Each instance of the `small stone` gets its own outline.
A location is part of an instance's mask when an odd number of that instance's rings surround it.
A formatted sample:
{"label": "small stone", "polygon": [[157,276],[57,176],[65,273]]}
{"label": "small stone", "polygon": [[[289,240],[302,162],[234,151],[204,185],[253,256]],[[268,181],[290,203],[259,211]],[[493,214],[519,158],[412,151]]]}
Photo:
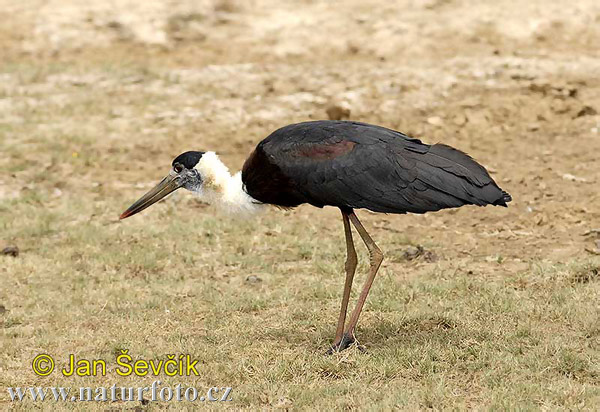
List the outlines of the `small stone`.
{"label": "small stone", "polygon": [[578,177],[568,173],[562,175],[562,178],[565,180],[577,182],[581,182],[583,183],[587,182],[587,179],[580,177]]}
{"label": "small stone", "polygon": [[444,123],[443,119],[441,117],[437,116],[432,116],[427,119],[427,122],[432,125],[437,126],[442,126]]}
{"label": "small stone", "polygon": [[414,247],[411,246],[404,251],[403,256],[404,259],[410,261],[422,257],[426,262],[431,263],[438,261],[438,256],[433,252],[425,249],[420,245]]}
{"label": "small stone", "polygon": [[595,243],[595,247],[586,247],[585,250],[589,253],[595,255],[600,255],[600,240],[597,240]]}
{"label": "small stone", "polygon": [[433,263],[438,261],[438,256],[434,253],[431,251],[425,251],[423,255],[424,260],[429,263]]}
{"label": "small stone", "polygon": [[413,260],[420,256],[421,255],[423,251],[423,247],[421,246],[413,247],[411,246],[405,250],[403,254],[403,258],[406,260]]}
{"label": "small stone", "polygon": [[6,312],[7,310],[4,305],[0,304],[0,314],[2,314]]}
{"label": "small stone", "polygon": [[17,257],[19,254],[19,248],[16,246],[6,246],[0,253],[0,254],[5,255],[9,255],[15,257]]}
{"label": "small stone", "polygon": [[262,282],[262,279],[259,277],[255,275],[250,275],[246,278],[246,282],[252,284],[254,284]]}
{"label": "small stone", "polygon": [[597,110],[590,106],[586,105],[579,110],[575,117],[592,116],[598,114]]}
{"label": "small stone", "polygon": [[350,108],[345,105],[341,104],[331,104],[326,110],[327,115],[330,120],[338,120],[349,119],[351,112]]}
{"label": "small stone", "polygon": [[547,220],[544,215],[540,215],[535,219],[536,225],[540,226],[544,225],[547,221]]}

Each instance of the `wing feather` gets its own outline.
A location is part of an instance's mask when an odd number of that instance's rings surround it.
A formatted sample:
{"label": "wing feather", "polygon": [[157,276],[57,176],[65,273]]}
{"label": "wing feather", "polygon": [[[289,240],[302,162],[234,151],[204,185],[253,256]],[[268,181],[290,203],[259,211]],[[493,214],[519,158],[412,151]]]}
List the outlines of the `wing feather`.
{"label": "wing feather", "polygon": [[283,175],[276,180],[287,182],[286,194],[292,194],[297,203],[308,203],[321,207],[327,205],[349,208],[364,208],[379,212],[394,213],[420,213],[469,204],[482,205],[491,204],[505,206],[511,197],[499,188],[484,168],[465,153],[444,144],[429,145],[398,132],[377,126],[354,122],[318,121],[287,126],[275,132],[256,147],[271,164],[268,169]]}

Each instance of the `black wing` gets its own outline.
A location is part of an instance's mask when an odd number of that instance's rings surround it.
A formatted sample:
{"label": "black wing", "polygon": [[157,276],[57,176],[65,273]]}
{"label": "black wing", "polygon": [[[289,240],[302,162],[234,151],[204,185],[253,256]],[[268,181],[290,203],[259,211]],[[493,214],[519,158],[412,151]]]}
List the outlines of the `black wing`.
{"label": "black wing", "polygon": [[398,132],[378,126],[354,122],[330,121],[317,121],[290,125],[276,131],[260,143],[244,166],[242,178],[249,194],[260,201],[287,207],[307,203],[320,207],[328,205],[344,208],[365,208],[376,212],[395,213],[421,213],[470,204],[482,206],[489,204],[505,206],[511,200],[510,195],[499,188],[484,168],[464,153],[443,144],[429,145]]}

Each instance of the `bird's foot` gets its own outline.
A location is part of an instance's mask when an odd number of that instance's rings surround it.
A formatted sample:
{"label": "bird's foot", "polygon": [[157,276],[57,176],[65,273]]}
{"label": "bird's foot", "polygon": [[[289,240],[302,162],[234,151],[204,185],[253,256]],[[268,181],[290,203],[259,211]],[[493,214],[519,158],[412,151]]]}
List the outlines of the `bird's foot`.
{"label": "bird's foot", "polygon": [[363,346],[359,345],[355,338],[352,334],[344,333],[340,341],[335,341],[327,352],[328,355],[332,355],[332,354],[340,352],[354,345],[356,346],[358,350],[362,352],[366,352],[366,350]]}

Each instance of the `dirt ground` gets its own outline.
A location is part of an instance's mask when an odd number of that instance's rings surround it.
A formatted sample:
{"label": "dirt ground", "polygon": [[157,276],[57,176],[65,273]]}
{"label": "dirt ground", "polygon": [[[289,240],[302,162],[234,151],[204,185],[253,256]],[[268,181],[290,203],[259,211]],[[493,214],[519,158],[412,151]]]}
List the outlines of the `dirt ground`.
{"label": "dirt ground", "polygon": [[[30,363],[38,353],[49,353],[64,362],[69,353],[111,359],[123,348],[140,357],[155,358],[170,353],[192,353],[202,360],[202,377],[177,381],[161,375],[164,384],[235,387],[231,408],[405,409],[486,408],[597,409],[600,404],[600,294],[600,2],[589,0],[475,2],[465,0],[383,1],[166,1],[0,0],[0,248],[18,246],[20,254],[0,256],[0,325],[2,332],[0,386],[109,386],[114,383],[138,386],[153,382],[151,378],[35,376]],[[430,143],[443,142],[464,150],[488,168],[500,186],[514,197],[509,209],[468,207],[423,215],[358,214],[387,255],[356,333],[368,354],[354,349],[329,358],[322,355],[334,334],[343,281],[344,241],[339,211],[302,206],[294,211],[271,210],[252,222],[223,220],[214,210],[182,192],[136,217],[119,223],[118,214],[167,173],[172,159],[185,150],[215,150],[232,170],[238,170],[255,145],[274,129],[297,121],[338,117],[389,126]],[[102,410],[182,408],[178,404],[119,402],[91,406]],[[0,406],[29,409],[32,403],[13,403],[2,388]],[[405,252],[419,244],[429,253],[414,258]],[[86,410],[90,405],[58,403],[58,408]],[[353,293],[355,298],[367,264],[362,262]]]}

